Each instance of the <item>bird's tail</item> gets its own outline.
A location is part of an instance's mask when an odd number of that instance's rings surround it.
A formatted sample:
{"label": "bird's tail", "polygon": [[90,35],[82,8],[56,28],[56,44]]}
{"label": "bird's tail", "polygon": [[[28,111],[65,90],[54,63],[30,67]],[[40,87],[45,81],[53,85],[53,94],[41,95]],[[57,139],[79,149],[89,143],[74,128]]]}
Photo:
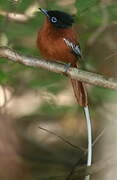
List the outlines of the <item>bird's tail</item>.
{"label": "bird's tail", "polygon": [[[87,159],[87,166],[91,166],[92,160],[92,133],[91,122],[88,106],[87,94],[84,83],[74,79],[71,79],[71,81],[73,88],[76,99],[79,105],[83,107],[85,114],[85,116],[87,124],[88,139],[88,143],[87,154],[88,152]],[[85,177],[85,180],[89,180],[90,179],[90,175],[89,175]],[[74,67],[76,67],[75,65]]]}
{"label": "bird's tail", "polygon": [[79,105],[84,107],[87,106],[88,103],[87,98],[87,93],[85,88],[84,83],[74,79],[71,79],[72,86],[74,91],[74,94]]}
{"label": "bird's tail", "polygon": [[[88,141],[87,156],[87,166],[91,166],[92,162],[92,128],[90,115],[88,106],[85,106],[84,109],[85,117],[86,117],[87,131]],[[86,175],[88,176],[85,176],[85,180],[90,180],[90,175]]]}

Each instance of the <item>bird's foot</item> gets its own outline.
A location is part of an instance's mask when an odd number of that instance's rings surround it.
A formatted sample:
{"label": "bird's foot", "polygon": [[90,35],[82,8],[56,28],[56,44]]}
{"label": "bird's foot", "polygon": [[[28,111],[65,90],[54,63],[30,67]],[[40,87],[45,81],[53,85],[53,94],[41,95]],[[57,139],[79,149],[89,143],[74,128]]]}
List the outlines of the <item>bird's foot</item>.
{"label": "bird's foot", "polygon": [[67,73],[68,69],[71,67],[71,63],[67,63],[69,64],[65,64],[65,73]]}

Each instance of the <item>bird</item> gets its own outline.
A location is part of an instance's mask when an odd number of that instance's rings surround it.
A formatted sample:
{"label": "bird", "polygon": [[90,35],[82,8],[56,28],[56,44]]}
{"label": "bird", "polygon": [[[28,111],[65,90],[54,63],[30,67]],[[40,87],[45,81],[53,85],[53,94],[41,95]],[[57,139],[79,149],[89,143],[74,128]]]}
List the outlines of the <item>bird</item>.
{"label": "bird", "polygon": [[[81,51],[79,42],[77,40],[77,34],[72,26],[74,22],[74,18],[68,14],[64,12],[55,10],[56,11],[48,11],[42,8],[39,8],[41,12],[46,15],[46,19],[43,27],[39,30],[37,38],[37,47],[38,47],[41,54],[46,60],[60,61],[64,63],[66,63],[72,67],[79,67],[80,65],[78,61],[81,57]],[[73,87],[74,93],[78,103],[81,106],[87,106],[88,103],[87,98],[87,94],[86,89],[83,82],[81,82],[71,78],[71,82]]]}
{"label": "bird", "polygon": [[[40,12],[44,14],[46,18],[44,23],[42,27],[39,29],[37,37],[37,46],[39,50],[41,55],[48,61],[57,61],[66,64],[66,67],[70,67],[79,68],[80,66],[80,59],[82,58],[82,54],[78,37],[78,35],[75,30],[73,26],[74,22],[74,17],[69,14],[65,12],[57,10],[48,10],[41,8],[39,8]],[[87,122],[88,132],[88,139],[89,137],[88,144],[88,155],[87,166],[91,165],[92,157],[92,140],[91,127],[91,123],[89,111],[88,106],[88,101],[86,88],[84,83],[75,79],[71,78],[71,81],[76,99],[79,105],[84,108],[86,118]]]}

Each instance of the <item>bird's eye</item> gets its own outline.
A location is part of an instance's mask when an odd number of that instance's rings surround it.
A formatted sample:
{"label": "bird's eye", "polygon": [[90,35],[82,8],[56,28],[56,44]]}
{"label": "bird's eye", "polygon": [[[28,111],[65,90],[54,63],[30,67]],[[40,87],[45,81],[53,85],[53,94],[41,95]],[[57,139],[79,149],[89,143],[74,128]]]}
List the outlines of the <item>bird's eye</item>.
{"label": "bird's eye", "polygon": [[52,23],[56,23],[57,22],[57,18],[56,17],[52,17],[51,20]]}

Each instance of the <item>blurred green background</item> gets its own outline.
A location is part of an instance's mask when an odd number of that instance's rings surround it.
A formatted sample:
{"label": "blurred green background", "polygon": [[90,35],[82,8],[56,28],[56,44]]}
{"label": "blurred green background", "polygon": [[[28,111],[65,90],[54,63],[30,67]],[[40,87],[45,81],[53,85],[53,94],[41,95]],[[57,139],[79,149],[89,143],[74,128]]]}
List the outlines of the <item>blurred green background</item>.
{"label": "blurred green background", "polygon": [[[18,148],[20,153],[16,155],[16,160],[18,156],[21,158],[26,167],[26,171],[24,171],[25,177],[23,175],[18,179],[43,179],[65,179],[69,173],[72,167],[80,157],[84,157],[80,163],[84,164],[85,160],[84,152],[74,148],[64,142],[58,137],[52,133],[53,132],[65,138],[72,143],[80,147],[87,148],[87,136],[84,115],[81,108],[77,105],[69,80],[64,76],[37,68],[31,68],[11,62],[5,59],[0,58],[0,73],[1,119],[5,119],[10,134],[11,130],[11,126],[17,135],[18,146],[14,141],[9,146],[14,146],[14,150]],[[75,17],[75,22],[74,27],[80,36],[80,42],[83,54],[83,62],[86,70],[104,75],[108,77],[117,77],[117,4],[116,0],[63,0],[11,0],[0,0],[0,46],[7,46],[16,50],[26,55],[32,56],[41,57],[36,46],[36,41],[38,29],[43,25],[44,17],[38,10],[39,6],[53,11],[54,9],[66,11]],[[117,98],[116,91],[90,85],[87,85],[87,89],[89,97],[90,109],[93,125],[94,139],[105,129],[105,122],[111,122],[116,116],[116,110],[117,106],[116,102]],[[100,151],[98,147],[102,146],[104,142],[97,142],[95,151],[94,152],[94,160],[97,158]],[[13,179],[12,174],[10,174],[11,180],[15,180],[21,172],[17,172]],[[51,132],[50,133],[40,129],[38,126],[45,128]],[[6,128],[1,121],[1,127]],[[4,176],[3,180],[7,180],[7,172],[6,174],[6,179]],[[10,141],[9,140],[5,140],[6,144]],[[24,168],[22,164],[19,169]],[[22,146],[18,145],[22,142]],[[18,169],[16,164],[15,168]]]}

